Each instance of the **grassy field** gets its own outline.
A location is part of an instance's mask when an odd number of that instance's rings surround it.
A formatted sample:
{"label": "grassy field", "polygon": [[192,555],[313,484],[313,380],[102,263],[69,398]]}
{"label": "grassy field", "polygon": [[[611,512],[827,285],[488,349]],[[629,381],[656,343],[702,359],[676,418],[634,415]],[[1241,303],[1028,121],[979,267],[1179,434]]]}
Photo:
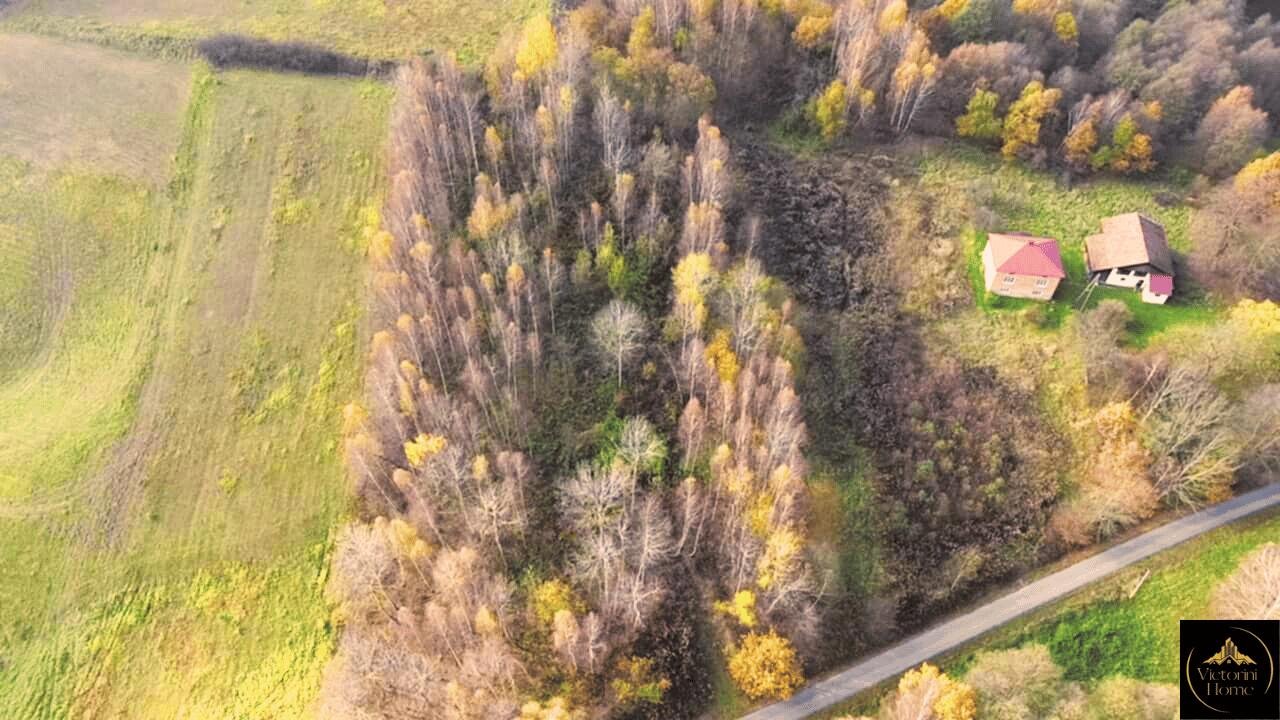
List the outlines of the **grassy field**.
{"label": "grassy field", "polygon": [[[1271,512],[1213,532],[1132,567],[1069,598],[1002,628],[998,632],[939,661],[943,670],[962,677],[978,652],[1037,643],[1046,645],[1068,679],[1089,683],[1116,675],[1163,683],[1177,683],[1179,619],[1208,618],[1208,604],[1215,586],[1236,568],[1241,558],[1257,546],[1280,537],[1280,513]],[[816,716],[825,719],[873,711],[880,692],[868,693]]]}
{"label": "grassy field", "polygon": [[171,155],[176,146],[190,81],[188,68],[181,64],[149,61],[106,49],[79,46],[53,39],[25,35],[6,35],[0,47],[0,155],[12,156],[43,168],[76,168],[104,174],[121,174],[159,184],[167,179]]}
{"label": "grassy field", "polygon": [[[154,95],[175,106],[176,131],[139,150],[140,165],[105,166],[97,173],[9,158],[0,163],[0,250],[20,268],[18,290],[34,309],[1,330],[22,341],[0,349],[0,496],[0,717],[305,717],[332,642],[323,595],[330,530],[345,507],[343,473],[336,446],[339,407],[359,393],[363,231],[376,220],[389,88],[371,83],[238,72],[214,76],[199,68],[180,92]],[[113,99],[108,86],[97,100],[103,111],[75,128],[87,136],[126,111],[129,95]],[[155,172],[172,180],[155,187]]]}
{"label": "grassy field", "polygon": [[408,0],[396,2],[385,0],[267,0],[249,3],[238,0],[192,0],[180,3],[164,0],[28,0],[4,22],[11,29],[127,47],[159,54],[180,54],[189,50],[189,40],[225,32],[243,33],[275,40],[306,41],[364,57],[398,59],[430,49],[452,49],[468,62],[482,59],[506,27],[534,14],[550,10],[550,0]]}
{"label": "grassy field", "polygon": [[[1163,223],[1175,254],[1185,254],[1189,249],[1188,228],[1191,210],[1181,202],[1165,206],[1156,201],[1161,194],[1179,197],[1180,185],[1167,179],[1100,178],[1065,188],[1054,176],[1004,161],[991,152],[952,143],[926,153],[921,164],[921,183],[926,187],[956,189],[965,188],[1008,224],[1002,230],[1026,232],[1059,240],[1067,276],[1050,303],[987,295],[984,287],[980,259],[987,237],[980,231],[966,238],[966,260],[969,277],[979,306],[988,311],[1018,310],[1042,305],[1046,326],[1055,327],[1079,306],[1079,298],[1088,281],[1083,258],[1084,238],[1099,231],[1102,218],[1127,212],[1141,212]],[[1177,279],[1177,291],[1168,304],[1162,306],[1143,303],[1138,292],[1098,286],[1088,299],[1088,308],[1109,297],[1123,301],[1135,315],[1131,342],[1141,347],[1162,330],[1179,324],[1213,322],[1219,311],[1184,274]]]}

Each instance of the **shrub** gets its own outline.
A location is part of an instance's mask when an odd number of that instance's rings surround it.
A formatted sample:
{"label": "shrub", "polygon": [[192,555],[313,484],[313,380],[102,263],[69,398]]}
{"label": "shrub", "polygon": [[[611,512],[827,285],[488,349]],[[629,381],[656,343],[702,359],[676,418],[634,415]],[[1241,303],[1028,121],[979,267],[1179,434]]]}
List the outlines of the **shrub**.
{"label": "shrub", "polygon": [[197,51],[215,68],[249,67],[291,72],[336,75],[385,75],[392,69],[393,63],[371,61],[336,52],[311,44],[296,42],[278,42],[236,34],[220,34],[198,42]]}
{"label": "shrub", "polygon": [[742,638],[740,647],[729,657],[729,673],[740,689],[752,699],[775,698],[787,698],[805,681],[796,652],[788,640],[770,630],[767,634],[751,633]]}

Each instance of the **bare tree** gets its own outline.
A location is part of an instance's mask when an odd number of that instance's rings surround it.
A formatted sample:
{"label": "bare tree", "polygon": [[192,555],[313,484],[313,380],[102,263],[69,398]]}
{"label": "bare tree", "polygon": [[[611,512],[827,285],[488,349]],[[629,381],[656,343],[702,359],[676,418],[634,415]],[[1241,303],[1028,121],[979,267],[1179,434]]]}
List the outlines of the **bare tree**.
{"label": "bare tree", "polygon": [[1232,440],[1228,423],[1230,404],[1215,388],[1203,372],[1179,366],[1167,369],[1147,402],[1143,419],[1148,429],[1148,444],[1154,456],[1152,477],[1157,490],[1166,502],[1196,507],[1222,497],[1228,487],[1239,464],[1239,448]]}
{"label": "bare tree", "polygon": [[1216,617],[1224,619],[1250,619],[1273,620],[1280,619],[1280,545],[1273,542],[1263,545],[1245,557],[1235,572],[1220,584],[1214,594],[1211,606]]}
{"label": "bare tree", "polygon": [[1238,407],[1235,419],[1231,424],[1243,449],[1241,473],[1246,479],[1264,480],[1280,476],[1280,384],[1272,383],[1261,387],[1251,393]]}
{"label": "bare tree", "polygon": [[610,360],[616,368],[617,382],[621,387],[624,364],[632,358],[641,348],[645,333],[645,322],[643,316],[635,306],[625,301],[615,299],[595,315],[591,323],[592,336],[601,354]]}
{"label": "bare tree", "polygon": [[625,104],[606,89],[602,91],[596,103],[594,117],[597,132],[600,138],[603,149],[602,161],[606,169],[615,177],[620,174],[631,161],[631,114]]}

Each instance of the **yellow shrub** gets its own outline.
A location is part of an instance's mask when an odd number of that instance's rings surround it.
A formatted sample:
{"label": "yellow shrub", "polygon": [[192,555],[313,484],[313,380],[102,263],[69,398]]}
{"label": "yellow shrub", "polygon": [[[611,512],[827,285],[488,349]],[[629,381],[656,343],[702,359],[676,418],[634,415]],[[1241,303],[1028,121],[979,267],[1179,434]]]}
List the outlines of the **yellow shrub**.
{"label": "yellow shrub", "polygon": [[538,583],[530,597],[535,616],[545,625],[550,627],[553,622],[557,612],[566,611],[579,614],[583,612],[585,608],[572,589],[565,581],[558,579],[552,579]]}
{"label": "yellow shrub", "polygon": [[1230,320],[1243,330],[1246,335],[1256,338],[1266,338],[1270,336],[1280,336],[1280,306],[1272,301],[1257,301],[1250,299],[1242,299],[1230,311]]}
{"label": "yellow shrub", "polygon": [[1073,43],[1078,39],[1078,29],[1076,20],[1073,14],[1069,12],[1060,12],[1055,15],[1053,22],[1055,34],[1064,42]]}
{"label": "yellow shrub", "polygon": [[844,130],[846,126],[846,113],[848,105],[847,87],[843,81],[836,79],[827,88],[814,102],[811,110],[813,117],[821,132],[824,139],[831,141],[838,137]]}
{"label": "yellow shrub", "polygon": [[744,694],[753,699],[774,698],[787,698],[804,683],[804,678],[798,657],[789,640],[771,631],[767,634],[751,633],[744,637],[740,646],[729,657],[729,674]]}

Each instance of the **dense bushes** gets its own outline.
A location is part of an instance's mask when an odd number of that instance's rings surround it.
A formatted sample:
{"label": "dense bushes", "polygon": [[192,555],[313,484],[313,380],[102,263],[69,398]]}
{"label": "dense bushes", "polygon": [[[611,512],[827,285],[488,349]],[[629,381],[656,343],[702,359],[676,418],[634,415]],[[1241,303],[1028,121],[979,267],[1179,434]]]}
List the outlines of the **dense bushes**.
{"label": "dense bushes", "polygon": [[367,60],[346,55],[314,45],[298,42],[279,42],[237,34],[220,34],[201,41],[197,44],[197,52],[216,68],[247,67],[292,72],[339,75],[388,75],[392,69],[392,63]]}
{"label": "dense bushes", "polygon": [[893,514],[888,538],[894,557],[893,569],[904,619],[920,620],[960,591],[1034,562],[1058,485],[1057,469],[1029,398],[998,380],[992,370],[941,363],[919,375],[895,411],[901,419],[902,432],[889,455],[882,489]]}
{"label": "dense bushes", "polygon": [[[1074,172],[1148,172],[1169,159],[1190,160],[1214,175],[1232,172],[1249,159],[1273,126],[1280,104],[1280,25],[1265,15],[1249,24],[1240,0],[1211,0],[1155,6],[1137,1],[1067,3],[1021,0],[1010,7],[987,0],[952,0],[917,10],[891,0],[815,0],[805,3],[782,3],[778,18],[795,29],[795,41],[813,65],[828,72],[828,79],[795,88],[809,97],[811,119],[829,141],[842,134],[901,133],[912,128],[1003,142],[1006,156],[1018,156],[1040,165],[1056,161]],[[1197,152],[1186,158],[1176,151],[1193,132],[1199,139]],[[832,18],[822,43],[811,39],[819,18]],[[830,107],[838,96],[846,110],[839,114]]]}

